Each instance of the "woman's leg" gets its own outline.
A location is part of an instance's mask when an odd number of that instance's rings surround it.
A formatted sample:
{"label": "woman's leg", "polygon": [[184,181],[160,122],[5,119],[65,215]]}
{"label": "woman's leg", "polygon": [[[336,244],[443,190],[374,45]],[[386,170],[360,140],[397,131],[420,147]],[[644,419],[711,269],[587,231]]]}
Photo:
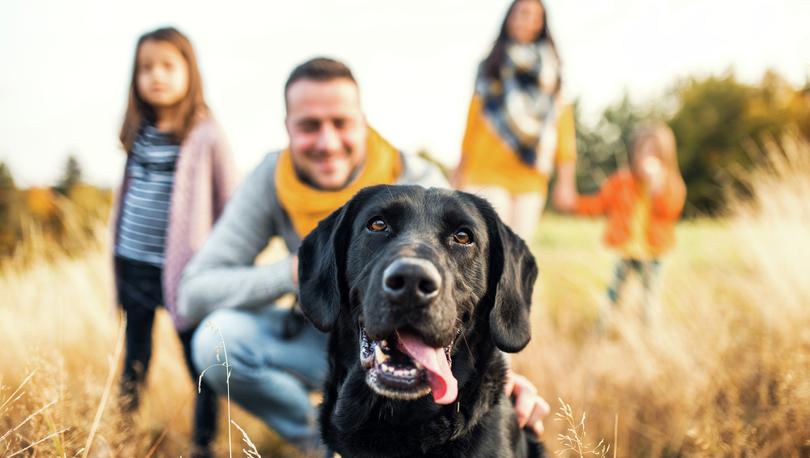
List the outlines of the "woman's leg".
{"label": "woman's leg", "polygon": [[511,227],[512,223],[513,205],[511,194],[506,189],[496,186],[469,186],[462,189],[464,191],[478,196],[488,201],[496,211],[503,222]]}
{"label": "woman's leg", "polygon": [[515,195],[512,199],[513,202],[512,207],[511,228],[528,243],[532,241],[543,211],[545,203],[546,195],[543,193],[527,193]]}

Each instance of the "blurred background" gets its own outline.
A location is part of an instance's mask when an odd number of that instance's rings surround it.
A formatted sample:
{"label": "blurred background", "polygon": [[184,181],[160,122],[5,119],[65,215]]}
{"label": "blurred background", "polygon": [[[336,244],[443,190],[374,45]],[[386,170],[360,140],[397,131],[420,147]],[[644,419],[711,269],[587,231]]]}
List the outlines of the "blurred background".
{"label": "blurred background", "polygon": [[[540,288],[534,342],[517,367],[532,377],[554,406],[558,397],[594,418],[593,443],[604,436],[623,456],[740,455],[749,448],[756,455],[807,456],[810,441],[808,299],[807,283],[799,278],[810,257],[808,194],[810,121],[810,2],[803,0],[545,0],[549,21],[563,64],[564,96],[576,106],[579,189],[593,192],[607,175],[627,162],[627,143],[633,127],[648,117],[664,118],[676,134],[680,166],[688,189],[685,222],[678,229],[682,247],[667,268],[665,302],[678,326],[649,335],[642,327],[624,329],[610,342],[592,340],[585,331],[595,318],[594,304],[603,292],[611,257],[599,244],[599,224],[550,215],[533,242],[546,274]],[[321,54],[345,61],[356,73],[369,122],[399,147],[431,156],[449,168],[456,166],[477,65],[490,48],[509,1],[465,0],[386,2],[369,0],[270,2],[143,1],[125,5],[99,1],[6,1],[0,5],[0,338],[11,371],[0,371],[0,419],[0,456],[47,437],[43,454],[71,455],[83,446],[101,395],[117,327],[104,312],[109,301],[108,249],[103,242],[113,187],[120,181],[125,157],[117,136],[123,117],[137,36],[148,30],[171,24],[189,36],[199,56],[208,104],[225,129],[240,171],[247,174],[267,152],[285,147],[283,84],[293,66]],[[99,428],[109,453],[126,457],[131,450],[178,456],[187,437],[188,406],[175,395],[190,391],[168,323],[163,323],[162,343],[172,350],[158,354],[151,380],[173,380],[167,389],[153,393],[131,436],[119,436],[121,418],[107,415]],[[2,435],[52,399],[62,409]],[[14,388],[27,386],[23,400],[12,404]],[[247,419],[249,433],[264,437],[263,428]],[[284,454],[270,441],[259,445],[261,450]],[[568,431],[566,424],[551,423],[551,434]]]}

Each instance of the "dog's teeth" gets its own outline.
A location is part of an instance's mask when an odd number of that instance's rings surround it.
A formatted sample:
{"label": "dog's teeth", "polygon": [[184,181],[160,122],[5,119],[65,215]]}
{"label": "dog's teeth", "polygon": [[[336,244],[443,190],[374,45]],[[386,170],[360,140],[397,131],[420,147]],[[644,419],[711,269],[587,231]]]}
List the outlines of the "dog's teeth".
{"label": "dog's teeth", "polygon": [[375,360],[380,364],[386,361],[390,358],[388,355],[385,355],[380,345],[375,345],[374,348]]}

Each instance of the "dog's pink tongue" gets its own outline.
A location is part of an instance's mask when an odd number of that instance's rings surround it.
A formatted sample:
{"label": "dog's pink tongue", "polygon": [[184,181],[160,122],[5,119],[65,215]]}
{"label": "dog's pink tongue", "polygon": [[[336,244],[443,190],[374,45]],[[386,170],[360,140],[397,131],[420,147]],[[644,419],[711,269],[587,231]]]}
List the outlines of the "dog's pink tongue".
{"label": "dog's pink tongue", "polygon": [[458,392],[457,381],[453,375],[443,348],[430,348],[421,338],[408,333],[398,332],[398,346],[400,350],[407,354],[427,370],[428,383],[431,387],[434,400],[437,404],[450,404],[456,400]]}

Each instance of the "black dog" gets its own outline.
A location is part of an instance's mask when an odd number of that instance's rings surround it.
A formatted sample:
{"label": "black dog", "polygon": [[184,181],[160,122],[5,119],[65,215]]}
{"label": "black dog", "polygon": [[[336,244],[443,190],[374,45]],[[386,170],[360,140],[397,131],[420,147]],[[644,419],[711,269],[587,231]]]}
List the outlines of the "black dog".
{"label": "black dog", "polygon": [[530,338],[529,308],[537,271],[536,262],[523,241],[502,223],[491,206],[484,200],[462,192],[407,186],[376,186],[365,189],[323,221],[304,241],[299,251],[300,300],[303,311],[319,330],[331,331],[329,344],[330,366],[320,418],[322,434],[326,445],[344,457],[515,457],[540,456],[543,448],[532,435],[518,427],[513,406],[504,391],[506,364],[501,350],[514,353],[524,348]]}

